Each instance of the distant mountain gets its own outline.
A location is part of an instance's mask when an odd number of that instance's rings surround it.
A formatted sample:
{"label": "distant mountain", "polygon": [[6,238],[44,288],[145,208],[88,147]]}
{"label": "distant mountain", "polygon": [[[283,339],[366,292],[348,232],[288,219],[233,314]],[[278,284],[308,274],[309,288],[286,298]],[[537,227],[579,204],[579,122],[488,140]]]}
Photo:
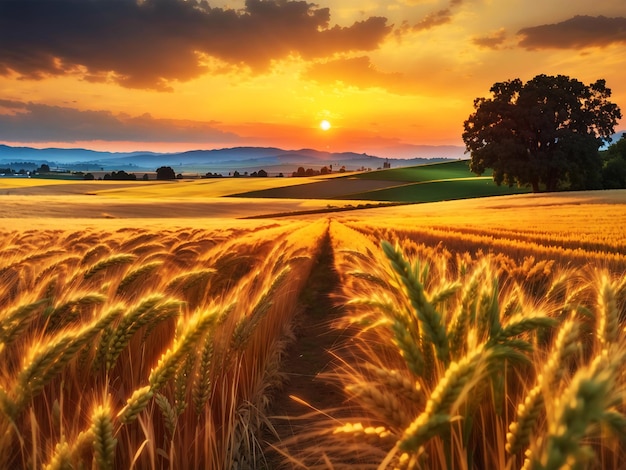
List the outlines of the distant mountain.
{"label": "distant mountain", "polygon": [[[375,156],[350,152],[335,153],[309,149],[291,150],[269,147],[242,147],[207,150],[197,150],[175,153],[133,152],[103,152],[84,149],[64,149],[54,148],[40,149],[0,145],[0,165],[7,166],[12,162],[32,162],[38,164],[46,163],[52,167],[86,171],[100,169],[109,170],[152,171],[161,166],[170,166],[178,172],[188,171],[205,172],[256,171],[260,169],[276,172],[291,172],[300,167],[319,169],[323,166],[333,165],[334,170],[344,166],[349,170],[364,168],[377,169],[387,161],[394,167],[408,166],[447,160],[451,158],[419,158],[387,159]],[[453,156],[458,158],[458,152]]]}

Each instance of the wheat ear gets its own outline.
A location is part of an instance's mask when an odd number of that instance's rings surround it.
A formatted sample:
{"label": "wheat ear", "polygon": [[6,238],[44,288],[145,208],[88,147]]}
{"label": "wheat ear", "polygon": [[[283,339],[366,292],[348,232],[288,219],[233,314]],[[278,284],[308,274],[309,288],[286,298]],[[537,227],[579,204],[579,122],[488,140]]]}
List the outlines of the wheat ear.
{"label": "wheat ear", "polygon": [[129,290],[136,281],[147,276],[157,269],[163,265],[163,261],[155,261],[147,263],[140,267],[131,271],[127,274],[122,279],[118,285],[117,290],[118,295],[122,294]]}
{"label": "wheat ear", "polygon": [[178,419],[178,415],[176,411],[172,405],[166,397],[159,393],[154,394],[155,402],[161,411],[164,419],[166,429],[171,437],[173,436],[176,428]]}
{"label": "wheat ear", "polygon": [[113,435],[113,424],[110,407],[106,405],[97,407],[92,417],[92,423],[91,428],[93,435],[94,456],[93,458],[95,467],[100,470],[114,470],[115,450],[117,442]]}
{"label": "wheat ear", "polygon": [[43,470],[73,470],[74,468],[72,461],[72,453],[69,445],[66,441],[62,441],[55,446],[54,454],[48,463],[43,466]]}
{"label": "wheat ear", "polygon": [[586,435],[592,426],[601,423],[607,412],[612,404],[614,397],[616,370],[620,366],[625,354],[618,354],[614,351],[610,354],[605,350],[592,361],[591,365],[578,370],[569,386],[559,398],[555,411],[554,420],[550,423],[545,440],[546,444],[539,460],[533,459],[530,468],[539,469],[549,469],[562,468],[566,464],[571,468],[582,468],[588,457],[588,448],[581,445],[581,441]]}
{"label": "wheat ear", "polygon": [[378,367],[371,364],[365,364],[366,367],[382,385],[384,385],[398,395],[416,404],[422,404],[425,400],[425,395],[419,383],[419,382],[410,379],[397,370]]}
{"label": "wheat ear", "polygon": [[541,373],[537,377],[535,385],[528,393],[523,402],[518,405],[515,420],[510,424],[507,436],[506,450],[511,454],[515,454],[529,445],[532,432],[536,426],[538,418],[545,409],[544,388],[549,390],[558,385],[565,372],[568,358],[579,350],[579,326],[574,318],[569,318],[561,326],[549,357]]}
{"label": "wheat ear", "polygon": [[137,258],[135,255],[125,254],[115,254],[104,260],[100,261],[95,264],[90,268],[83,274],[83,278],[87,280],[91,278],[100,272],[111,267],[119,266],[133,263]]}
{"label": "wheat ear", "polygon": [[27,328],[36,317],[35,313],[48,303],[48,299],[41,299],[41,300],[17,307],[5,313],[0,314],[0,345],[6,345],[10,344],[19,337],[22,332]]}
{"label": "wheat ear", "polygon": [[362,408],[367,409],[379,416],[385,421],[397,428],[402,428],[406,426],[407,422],[407,415],[403,413],[401,404],[397,397],[385,389],[378,387],[372,383],[359,383],[346,386],[346,391],[355,396],[362,402]]}
{"label": "wheat ear", "polygon": [[44,386],[66,366],[80,349],[91,342],[93,338],[120,315],[122,309],[114,308],[103,315],[96,321],[79,330],[59,333],[44,345],[38,345],[32,348],[25,366],[18,375],[13,395],[16,399],[17,408],[19,409],[42,390]]}
{"label": "wheat ear", "polygon": [[66,302],[55,307],[47,312],[48,324],[46,330],[46,332],[57,330],[70,323],[78,317],[79,313],[76,309],[103,304],[107,301],[107,297],[98,293],[89,293],[67,301]]}
{"label": "wheat ear", "polygon": [[601,280],[598,295],[597,303],[598,311],[597,338],[602,347],[615,343],[619,336],[619,311],[617,307],[617,298],[615,285],[609,280],[608,276],[604,275]]}
{"label": "wheat ear", "polygon": [[467,334],[470,322],[474,323],[478,298],[478,293],[480,286],[480,282],[483,272],[482,270],[476,269],[471,276],[468,282],[465,283],[462,290],[460,303],[450,324],[448,331],[448,342],[450,346],[451,356],[455,358],[461,357],[467,349]]}
{"label": "wheat ear", "polygon": [[190,354],[198,341],[210,328],[216,324],[220,317],[218,308],[216,308],[212,310],[199,313],[190,320],[185,331],[179,339],[175,341],[173,348],[164,353],[156,366],[151,372],[149,378],[149,382],[152,389],[157,390],[173,377],[182,359],[188,354]]}
{"label": "wheat ear", "polygon": [[203,412],[205,405],[209,398],[212,390],[211,375],[211,365],[213,361],[214,346],[213,335],[208,334],[205,339],[200,360],[195,375],[192,391],[193,401],[196,413],[199,417]]}
{"label": "wheat ear", "polygon": [[147,405],[154,394],[152,387],[148,385],[134,391],[130,398],[127,399],[127,403],[120,411],[117,416],[121,423],[126,424],[135,420],[138,415]]}
{"label": "wheat ear", "polygon": [[399,249],[394,247],[389,243],[383,240],[382,247],[384,252],[390,262],[393,269],[399,277],[407,292],[408,297],[417,315],[424,333],[430,342],[434,345],[438,358],[446,364],[449,362],[449,353],[448,340],[444,323],[441,316],[430,302],[426,298],[423,285],[420,281],[419,276],[405,259]]}
{"label": "wheat ear", "polygon": [[284,267],[275,278],[270,286],[266,289],[249,314],[245,316],[236,324],[231,341],[231,347],[234,351],[243,349],[252,336],[257,326],[261,320],[267,313],[273,304],[274,300],[274,296],[279,288],[285,280],[290,271],[290,267]]}
{"label": "wheat ear", "polygon": [[405,430],[399,444],[400,450],[415,452],[427,441],[436,435],[440,428],[449,423],[456,404],[463,399],[467,392],[481,375],[481,370],[486,364],[490,358],[491,350],[479,347],[458,361],[450,363],[444,375],[440,380],[428,399],[424,410]]}
{"label": "wheat ear", "polygon": [[164,297],[160,294],[155,294],[145,299],[125,314],[109,339],[108,337],[109,344],[107,348],[106,361],[107,370],[109,370],[114,366],[117,359],[127,345],[134,334],[137,331],[142,327],[159,321],[162,319],[178,313],[182,304],[180,301],[170,300],[164,301]]}
{"label": "wheat ear", "polygon": [[363,440],[372,445],[376,446],[381,444],[386,445],[393,444],[396,440],[396,436],[384,426],[372,427],[374,426],[364,426],[361,422],[355,423],[348,423],[344,425],[336,427],[332,433],[338,437],[343,436],[350,436],[359,440]]}

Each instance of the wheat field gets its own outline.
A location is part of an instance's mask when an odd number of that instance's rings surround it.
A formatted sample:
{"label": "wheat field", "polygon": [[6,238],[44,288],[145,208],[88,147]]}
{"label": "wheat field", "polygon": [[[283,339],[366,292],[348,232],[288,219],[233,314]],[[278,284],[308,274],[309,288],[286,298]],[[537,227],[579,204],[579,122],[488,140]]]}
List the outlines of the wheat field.
{"label": "wheat field", "polygon": [[[623,204],[554,202],[537,212],[511,201],[530,200],[493,198],[510,207],[484,211],[479,219],[469,203],[369,210],[357,213],[257,221],[167,222],[139,225],[136,219],[92,220],[89,224],[29,221],[0,229],[0,468],[51,469],[307,468],[534,469],[626,467],[626,245],[623,230],[626,214]],[[287,379],[282,363],[295,342],[306,288],[324,250],[329,250],[337,280],[328,293],[340,314],[327,320],[326,329],[345,332],[347,338],[331,350],[333,360],[318,378],[342,395],[329,409],[303,408],[309,423],[305,430],[286,437],[276,431],[275,401],[291,399],[280,392]]]}

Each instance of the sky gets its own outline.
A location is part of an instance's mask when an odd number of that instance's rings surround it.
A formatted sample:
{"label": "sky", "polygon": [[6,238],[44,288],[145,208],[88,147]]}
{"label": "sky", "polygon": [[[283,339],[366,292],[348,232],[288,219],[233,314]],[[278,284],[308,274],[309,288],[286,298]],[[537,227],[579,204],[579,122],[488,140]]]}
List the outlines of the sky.
{"label": "sky", "polygon": [[[588,84],[604,78],[612,93],[610,100],[626,111],[626,0],[319,0],[315,2],[279,0],[0,0],[0,143],[38,147],[76,147],[115,151],[153,150],[163,152],[245,146],[270,146],[288,149],[312,148],[331,151],[351,151],[390,158],[419,156],[420,146],[462,145],[463,122],[472,114],[474,98],[488,96],[492,84],[520,77],[524,82],[539,74],[566,75]],[[626,130],[626,120],[621,120],[617,130]],[[319,125],[324,120],[331,125],[326,131]]]}

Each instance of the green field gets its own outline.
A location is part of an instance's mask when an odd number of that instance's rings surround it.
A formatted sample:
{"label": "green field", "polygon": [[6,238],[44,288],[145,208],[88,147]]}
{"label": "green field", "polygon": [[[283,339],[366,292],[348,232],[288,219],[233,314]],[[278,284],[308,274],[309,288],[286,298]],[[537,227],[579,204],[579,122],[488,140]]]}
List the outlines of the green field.
{"label": "green field", "polygon": [[[477,176],[469,171],[469,160],[460,160],[456,161],[420,165],[411,167],[395,168],[358,174],[357,178],[362,179],[370,179],[391,181],[414,182],[420,182],[447,179],[451,179],[473,177]],[[491,176],[491,170],[489,170],[482,176]]]}
{"label": "green field", "polygon": [[232,195],[237,197],[311,199],[365,200],[399,202],[430,202],[478,197],[527,193],[531,191],[527,188],[520,188],[496,185],[489,174],[479,177],[470,172],[468,159],[450,162],[438,163],[354,174],[285,187],[257,190]]}
{"label": "green field", "polygon": [[496,185],[491,178],[445,180],[430,181],[399,186],[353,194],[346,197],[338,197],[338,199],[350,199],[380,201],[411,202],[434,202],[446,200],[463,199],[500,195],[506,195],[531,192],[528,188],[520,188]]}

